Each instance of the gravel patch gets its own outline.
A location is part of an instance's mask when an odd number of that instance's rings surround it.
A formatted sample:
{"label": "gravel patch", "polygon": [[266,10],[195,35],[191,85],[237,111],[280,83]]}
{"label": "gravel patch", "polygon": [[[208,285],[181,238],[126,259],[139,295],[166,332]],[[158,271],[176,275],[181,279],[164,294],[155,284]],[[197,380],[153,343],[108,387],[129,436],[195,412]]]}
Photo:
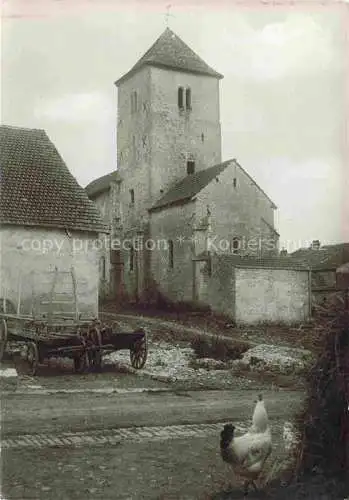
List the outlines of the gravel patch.
{"label": "gravel patch", "polygon": [[174,345],[170,343],[149,341],[148,348],[148,356],[146,364],[144,368],[140,370],[133,369],[130,364],[129,355],[128,351],[120,351],[109,354],[105,356],[105,362],[115,365],[118,370],[134,374],[140,377],[146,377],[158,381],[173,384],[178,388],[193,388],[226,389],[238,387],[242,389],[245,388],[265,388],[271,385],[262,380],[251,380],[243,376],[237,376],[232,368],[235,368],[231,361],[226,363],[208,358],[196,358],[193,348]]}
{"label": "gravel patch", "polygon": [[[194,376],[200,376],[199,370],[195,370],[189,366],[195,352],[189,347],[182,347],[165,342],[149,342],[148,351],[148,356],[146,364],[140,373],[151,376],[155,378],[166,378],[171,381],[185,380]],[[104,359],[108,362],[122,364],[126,367],[130,365],[129,354],[127,351],[120,351],[106,355]],[[202,373],[207,370],[202,369]]]}

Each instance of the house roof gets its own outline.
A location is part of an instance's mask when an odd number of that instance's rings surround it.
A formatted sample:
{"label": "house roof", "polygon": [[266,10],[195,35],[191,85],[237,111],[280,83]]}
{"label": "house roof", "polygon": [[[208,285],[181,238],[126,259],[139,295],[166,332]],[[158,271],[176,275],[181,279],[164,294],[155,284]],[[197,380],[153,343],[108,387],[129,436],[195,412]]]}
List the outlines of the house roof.
{"label": "house roof", "polygon": [[[267,256],[262,258],[251,256],[242,256],[230,254],[217,254],[215,257],[221,260],[225,260],[234,267],[239,268],[260,268],[269,269],[292,270],[309,270],[309,266],[305,262],[280,256],[271,257]],[[194,258],[193,260],[207,260],[210,256],[206,251],[200,255]]]}
{"label": "house roof", "polygon": [[184,202],[189,201],[216,177],[230,164],[232,160],[229,160],[206,169],[187,176],[175,185],[161,198],[152,206],[150,211],[170,206],[179,202]]}
{"label": "house roof", "polygon": [[349,243],[342,243],[340,244],[320,246],[320,249],[306,248],[302,248],[289,255],[293,259],[300,259],[306,262],[313,269],[335,269],[345,263],[349,262]]}
{"label": "house roof", "polygon": [[108,232],[108,228],[103,222],[97,208],[73,176],[44,130],[4,126],[0,126],[0,224],[12,224],[16,225],[50,227],[95,232]]}
{"label": "house roof", "polygon": [[[187,176],[175,185],[151,207],[151,211],[170,206],[177,203],[189,201],[205,187],[216,177],[227,168],[230,164],[235,163],[248,177],[251,181],[270,202],[273,209],[276,209],[277,207],[263,190],[259,186],[254,180],[234,158],[221,163]],[[278,235],[277,231],[269,225],[275,232]]]}
{"label": "house roof", "polygon": [[228,257],[230,257],[234,266],[234,267],[245,268],[257,268],[274,269],[305,270],[309,270],[309,266],[304,262],[300,260],[296,259],[290,259],[286,256],[264,257],[263,258],[238,256],[233,255]]}
{"label": "house roof", "polygon": [[166,68],[178,71],[182,71],[210,76],[220,79],[224,77],[209,66],[188,46],[170,29],[166,29],[150,48],[128,72],[114,83],[118,85],[137,71],[146,65]]}
{"label": "house roof", "polygon": [[85,188],[85,190],[89,198],[93,198],[102,193],[109,190],[111,182],[122,182],[118,171],[116,170],[112,172],[96,179],[89,183]]}

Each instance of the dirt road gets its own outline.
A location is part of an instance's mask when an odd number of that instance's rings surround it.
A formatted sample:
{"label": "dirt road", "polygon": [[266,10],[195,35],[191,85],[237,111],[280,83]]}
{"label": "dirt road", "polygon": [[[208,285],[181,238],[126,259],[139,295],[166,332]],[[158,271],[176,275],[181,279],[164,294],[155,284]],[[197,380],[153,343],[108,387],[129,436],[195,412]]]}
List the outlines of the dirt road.
{"label": "dirt road", "polygon": [[[19,391],[3,393],[1,401],[2,477],[2,496],[7,500],[20,500],[151,499],[202,499],[217,498],[229,484],[236,484],[230,469],[222,463],[219,451],[219,434],[223,422],[233,421],[240,433],[250,424],[254,403],[261,386],[252,383],[251,389],[237,386],[227,390],[198,390],[118,372],[111,368],[100,374],[73,375],[70,367],[60,365],[55,368],[54,363],[42,370],[41,377],[30,378],[20,371]],[[304,395],[300,390],[263,390],[274,440],[273,458],[281,461],[285,454],[282,432],[284,422],[291,419],[302,403]],[[236,494],[229,498],[240,498],[241,489]]]}
{"label": "dirt road", "polygon": [[[173,425],[187,423],[202,423],[232,420],[239,421],[251,418],[256,396],[255,391],[189,391],[180,393],[170,391],[116,394],[103,394],[77,393],[42,395],[10,393],[2,399],[2,437],[18,433],[59,432],[66,430],[79,431],[89,429],[159,425]],[[286,419],[298,409],[302,400],[302,393],[291,391],[271,391],[264,394],[270,418]]]}
{"label": "dirt road", "polygon": [[[221,461],[218,444],[222,425],[216,422],[233,421],[241,431],[250,421],[254,405],[255,391],[190,391],[181,393],[168,391],[118,394],[96,393],[7,394],[2,401],[2,457],[3,463],[2,486],[5,500],[20,499],[51,500],[114,499],[204,499],[224,490],[234,480],[231,471]],[[268,409],[275,445],[274,456],[282,457],[282,425],[301,404],[303,395],[297,392],[282,391],[274,392],[264,393]]]}

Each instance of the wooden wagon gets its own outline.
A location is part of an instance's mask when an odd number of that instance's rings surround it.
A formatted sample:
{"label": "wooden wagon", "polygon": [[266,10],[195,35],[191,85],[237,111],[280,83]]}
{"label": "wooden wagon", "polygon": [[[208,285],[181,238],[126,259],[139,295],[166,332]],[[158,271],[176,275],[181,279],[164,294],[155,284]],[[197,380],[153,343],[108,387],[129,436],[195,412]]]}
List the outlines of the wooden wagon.
{"label": "wooden wagon", "polygon": [[[21,305],[20,286],[18,296],[17,307],[6,297],[0,298],[0,361],[3,357],[8,341],[21,342],[26,346],[25,354],[32,376],[36,374],[39,366],[45,359],[54,358],[72,358],[76,372],[80,373],[84,371],[88,365],[97,369],[101,368],[103,354],[125,349],[130,351],[130,361],[133,368],[140,369],[145,365],[148,349],[146,332],[142,329],[131,332],[114,332],[112,326],[103,323],[97,318],[83,318],[78,309],[77,292],[77,286],[73,267],[69,272],[59,272],[57,268],[52,272],[53,276],[50,293],[39,303],[46,306],[44,313],[42,309],[37,313],[32,306],[30,315],[21,313]],[[69,275],[71,279],[72,291],[70,295],[66,292],[58,294],[56,287],[61,275]],[[63,304],[70,305],[70,314],[54,308]]]}

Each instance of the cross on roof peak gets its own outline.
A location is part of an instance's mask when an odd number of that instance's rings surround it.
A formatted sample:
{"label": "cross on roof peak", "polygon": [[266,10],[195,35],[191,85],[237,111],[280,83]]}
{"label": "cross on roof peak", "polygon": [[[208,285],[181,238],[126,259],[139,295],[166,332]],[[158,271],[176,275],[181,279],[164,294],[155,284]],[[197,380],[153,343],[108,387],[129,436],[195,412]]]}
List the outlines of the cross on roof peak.
{"label": "cross on roof peak", "polygon": [[171,4],[170,4],[166,6],[166,12],[165,16],[166,26],[169,27],[169,19],[170,17],[174,17],[174,15],[172,14],[170,14],[170,10],[172,6]]}

